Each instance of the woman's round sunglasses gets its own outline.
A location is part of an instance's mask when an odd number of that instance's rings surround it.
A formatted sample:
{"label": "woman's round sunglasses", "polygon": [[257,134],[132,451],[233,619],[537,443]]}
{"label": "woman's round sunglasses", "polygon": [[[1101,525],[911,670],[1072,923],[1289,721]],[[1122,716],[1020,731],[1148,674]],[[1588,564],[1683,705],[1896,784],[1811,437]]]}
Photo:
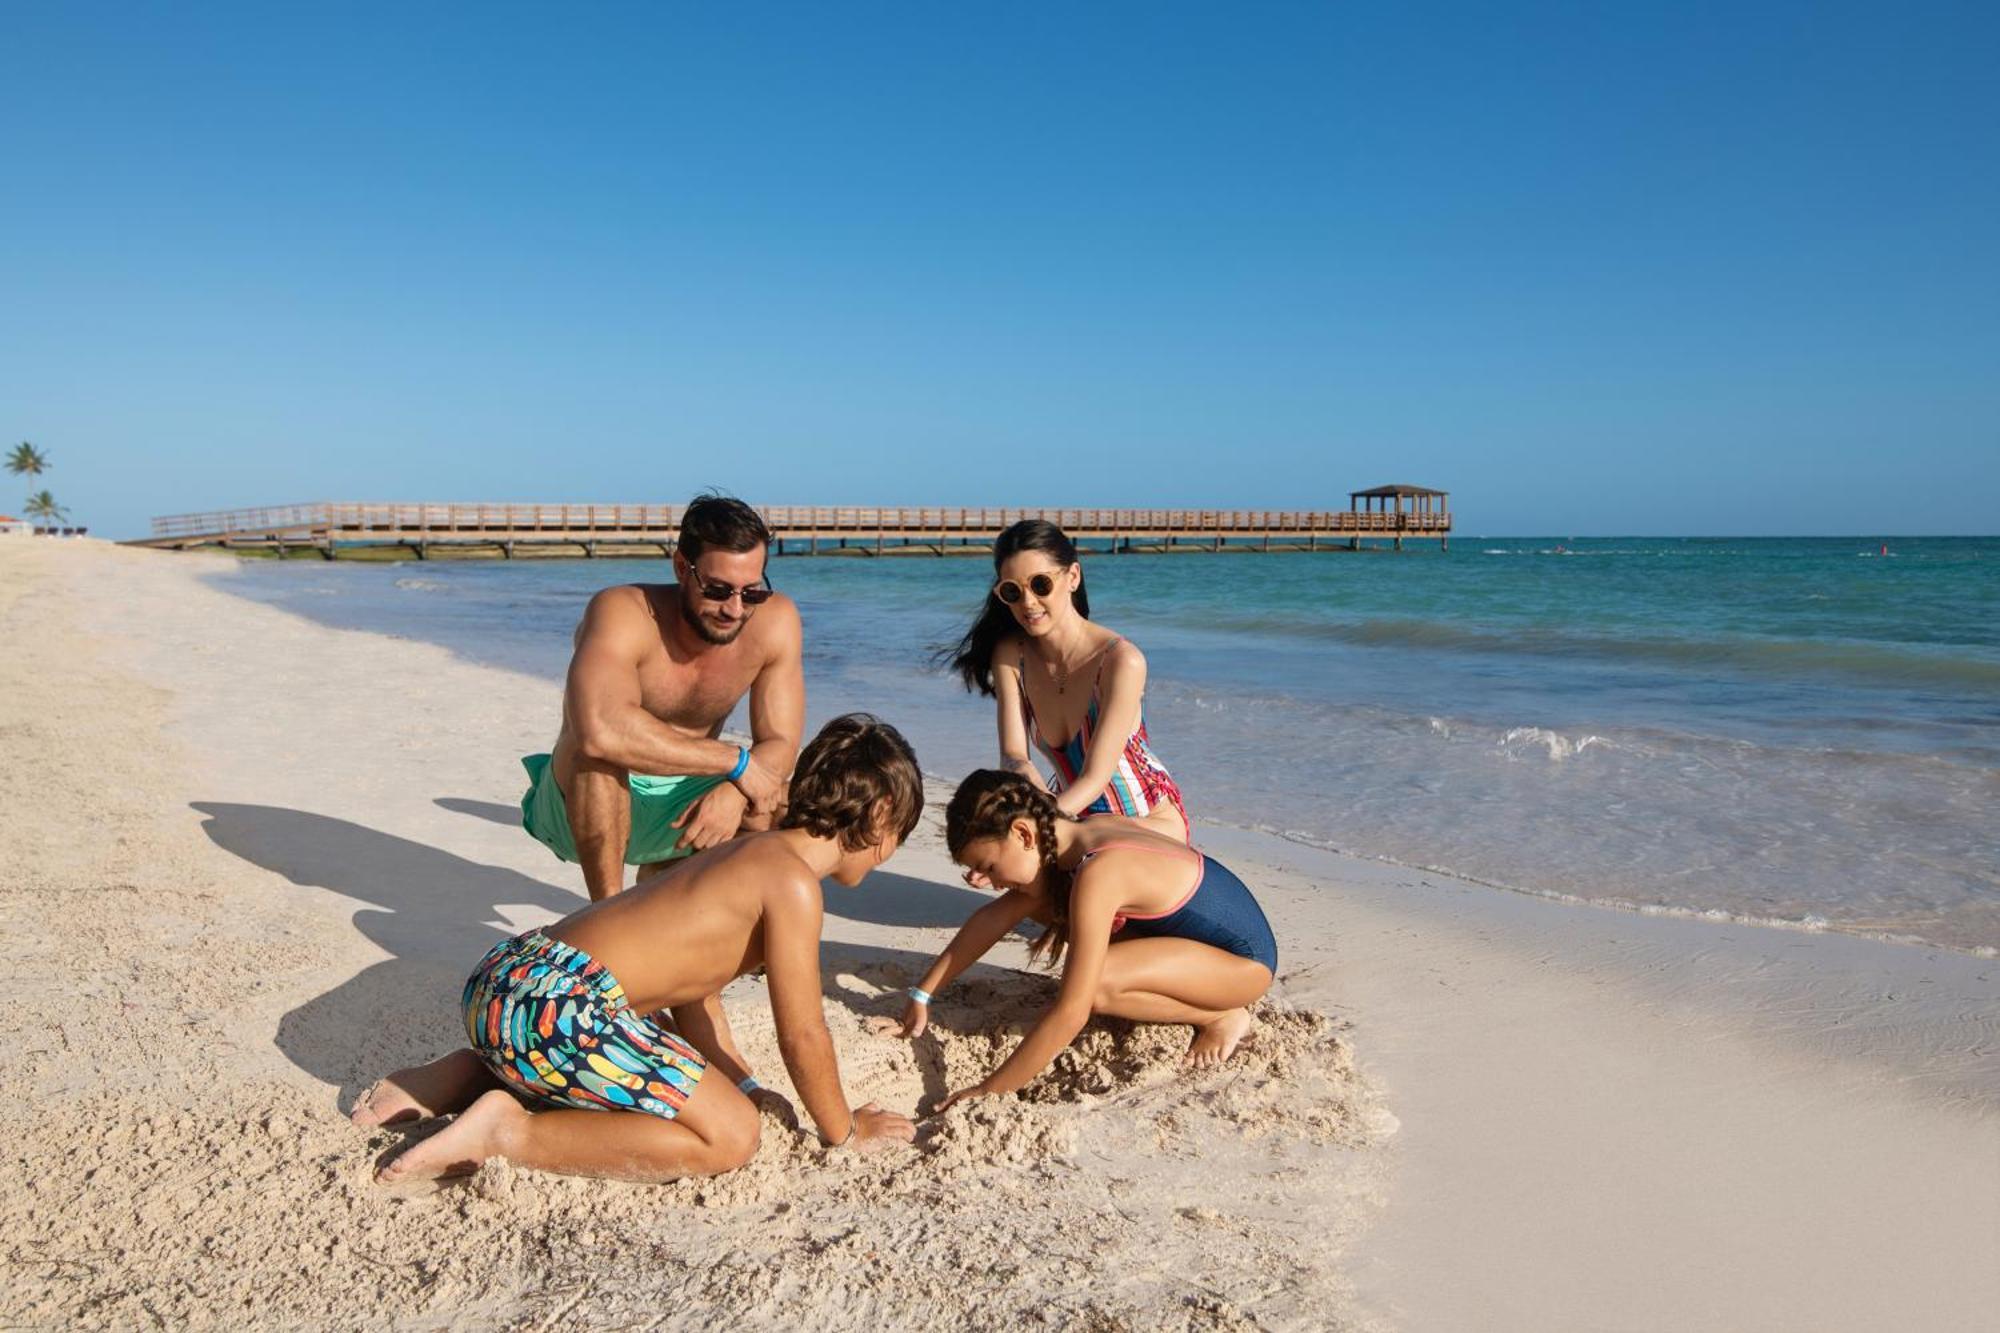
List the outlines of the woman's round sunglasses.
{"label": "woman's round sunglasses", "polygon": [[[1039,599],[1048,599],[1056,588],[1056,576],[1043,572],[1031,576],[1026,582],[1026,589]],[[1015,605],[1021,601],[1024,594],[1022,584],[1013,580],[1003,580],[994,585],[994,593],[1004,604]]]}

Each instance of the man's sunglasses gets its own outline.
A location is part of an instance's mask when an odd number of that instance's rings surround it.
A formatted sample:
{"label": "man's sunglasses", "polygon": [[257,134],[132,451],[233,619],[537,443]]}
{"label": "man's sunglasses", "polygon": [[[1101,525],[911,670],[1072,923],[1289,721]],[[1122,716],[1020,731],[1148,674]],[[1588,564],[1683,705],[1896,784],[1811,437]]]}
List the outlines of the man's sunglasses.
{"label": "man's sunglasses", "polygon": [[701,595],[705,600],[718,603],[726,603],[733,597],[740,596],[744,606],[756,606],[768,601],[775,593],[775,589],[769,584],[768,575],[757,584],[740,588],[727,583],[707,580],[690,566],[690,572]]}
{"label": "man's sunglasses", "polygon": [[[1056,588],[1056,577],[1046,572],[1033,575],[1027,580],[1026,589],[1039,599],[1048,599]],[[994,593],[1004,604],[1017,605],[1023,598],[1023,586],[1014,580],[1004,580],[994,585]]]}

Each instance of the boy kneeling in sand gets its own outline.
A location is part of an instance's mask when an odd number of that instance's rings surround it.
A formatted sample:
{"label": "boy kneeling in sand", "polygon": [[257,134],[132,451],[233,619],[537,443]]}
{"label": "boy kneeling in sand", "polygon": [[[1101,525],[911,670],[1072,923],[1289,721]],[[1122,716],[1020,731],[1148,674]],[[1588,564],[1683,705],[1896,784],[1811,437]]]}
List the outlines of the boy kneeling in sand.
{"label": "boy kneeling in sand", "polygon": [[[866,1148],[914,1138],[911,1120],[873,1105],[849,1110],[822,1007],[819,961],[823,877],[851,887],[889,858],[914,827],[922,810],[922,780],[911,749],[893,726],[852,713],[829,722],[799,758],[782,827],[713,848],[642,884],[496,946],[470,976],[462,1000],[471,1047],[386,1077],[361,1097],[351,1118],[372,1126],[462,1111],[451,1125],[398,1155],[377,1173],[385,1181],[424,1179],[469,1170],[493,1156],[530,1169],[644,1181],[723,1172],[747,1163],[759,1144],[759,1116],[747,1093],[757,1089],[732,1039],[718,996],[729,981],[764,965],[781,1053],[794,1084],[824,1143]],[[671,1008],[676,1032],[650,1017]],[[546,1109],[527,1110],[517,1096]]]}

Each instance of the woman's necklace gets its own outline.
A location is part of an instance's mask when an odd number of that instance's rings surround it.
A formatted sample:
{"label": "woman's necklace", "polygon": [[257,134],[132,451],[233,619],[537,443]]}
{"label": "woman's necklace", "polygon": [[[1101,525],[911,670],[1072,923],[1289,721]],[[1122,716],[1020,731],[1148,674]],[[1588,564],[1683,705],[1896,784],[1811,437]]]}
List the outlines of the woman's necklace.
{"label": "woman's necklace", "polygon": [[[1066,693],[1066,687],[1070,674],[1070,668],[1066,654],[1057,649],[1051,671],[1059,696]],[[1087,653],[1083,660],[1090,660]]]}

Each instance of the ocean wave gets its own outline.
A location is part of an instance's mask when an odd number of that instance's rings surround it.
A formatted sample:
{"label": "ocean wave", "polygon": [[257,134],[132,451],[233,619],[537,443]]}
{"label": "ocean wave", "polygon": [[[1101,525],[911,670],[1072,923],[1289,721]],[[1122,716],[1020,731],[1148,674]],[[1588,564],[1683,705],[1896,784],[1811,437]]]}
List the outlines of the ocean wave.
{"label": "ocean wave", "polygon": [[1268,616],[1206,616],[1204,628],[1377,647],[1522,656],[1594,657],[1601,660],[1668,664],[1691,668],[1724,669],[1779,676],[1820,675],[1890,684],[2000,691],[2000,661],[1919,652],[1885,643],[1804,639],[1709,639],[1640,635],[1621,637],[1535,625],[1509,629],[1420,620],[1377,618],[1344,622],[1308,622]]}
{"label": "ocean wave", "polygon": [[421,591],[426,592],[446,590],[447,586],[443,581],[418,577],[400,577],[394,580],[394,587],[408,591]]}
{"label": "ocean wave", "polygon": [[2000,958],[2000,947],[1984,943],[1942,940],[1911,930],[1894,930],[1863,922],[1837,921],[1820,912],[1806,912],[1797,917],[1724,908],[1674,904],[1601,894],[1586,894],[1534,887],[1479,876],[1448,866],[1365,852],[1313,834],[1263,823],[1205,819],[1201,822],[1215,823],[1335,855],[1445,877],[1464,883],[1583,908],[1629,912],[1640,915],[1811,933],[1831,933],[1901,945],[1943,949],[1982,958]]}

